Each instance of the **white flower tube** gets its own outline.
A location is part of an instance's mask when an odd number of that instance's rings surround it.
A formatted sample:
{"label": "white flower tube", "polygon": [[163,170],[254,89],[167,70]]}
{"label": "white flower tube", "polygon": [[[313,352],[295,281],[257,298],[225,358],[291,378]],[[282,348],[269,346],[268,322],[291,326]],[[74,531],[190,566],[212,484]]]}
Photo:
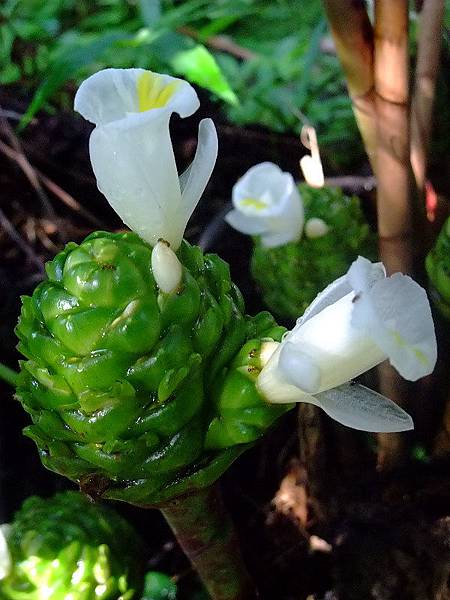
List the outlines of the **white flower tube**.
{"label": "white flower tube", "polygon": [[183,80],[140,69],[106,69],[95,74],[82,83],[75,97],[75,108],[82,116],[96,125],[90,137],[90,157],[99,188],[114,209],[128,226],[154,247],[160,238],[169,242],[173,250],[179,248],[187,222],[200,198],[212,172],[217,155],[217,134],[213,123],[209,118],[201,121],[196,155],[192,164],[179,180],[169,131],[170,116],[174,111],[184,118],[193,114],[199,106],[199,100],[194,89]]}
{"label": "white flower tube", "polygon": [[377,418],[377,431],[396,431],[392,424],[404,411],[384,398],[384,418],[376,415],[376,402],[369,406],[356,402],[339,402],[328,391],[340,386],[387,359],[404,378],[413,381],[432,372],[437,358],[436,341],[430,307],[425,291],[409,277],[398,273],[388,278],[381,263],[373,264],[360,256],[352,265],[348,273],[326,288],[313,302],[291,332],[287,333],[281,344],[271,343],[265,350],[265,365],[257,380],[258,390],[271,403],[298,402],[310,402],[321,407],[337,420],[350,426],[372,431]]}
{"label": "white flower tube", "polygon": [[304,221],[304,210],[301,198],[292,175],[283,171],[273,163],[265,162],[252,167],[233,187],[232,198],[234,209],[227,214],[225,220],[235,229],[243,233],[251,235],[260,235],[262,244],[267,247],[281,246],[300,239],[302,233]]}

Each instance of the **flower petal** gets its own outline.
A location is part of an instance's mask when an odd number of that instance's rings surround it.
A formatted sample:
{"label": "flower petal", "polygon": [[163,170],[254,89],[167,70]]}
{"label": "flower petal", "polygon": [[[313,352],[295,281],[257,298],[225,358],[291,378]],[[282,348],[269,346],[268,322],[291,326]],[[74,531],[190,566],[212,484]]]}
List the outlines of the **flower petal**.
{"label": "flower petal", "polygon": [[314,316],[319,313],[325,308],[333,304],[351,292],[351,287],[347,279],[347,275],[344,275],[330,284],[321,292],[320,292],[298,320],[294,331],[298,329],[301,325]]}
{"label": "flower petal", "polygon": [[270,248],[282,246],[294,241],[300,237],[296,235],[294,236],[291,231],[277,231],[273,232],[269,231],[271,232],[266,233],[261,236],[261,242],[264,247]]}
{"label": "flower petal", "polygon": [[218,148],[218,142],[216,129],[211,119],[203,119],[199,125],[198,141],[196,153],[193,161],[186,171],[180,176],[180,185],[182,197],[182,206],[185,213],[186,224],[195,208],[210,178],[217,158]]}
{"label": "flower petal", "polygon": [[355,293],[366,292],[372,288],[375,282],[386,277],[386,272],[384,266],[381,262],[377,263],[373,263],[367,259],[361,256],[359,256],[352,264],[347,274],[348,281]]}
{"label": "flower petal", "polygon": [[331,417],[337,421],[347,426],[364,431],[375,432],[397,432],[411,430],[414,426],[411,417],[396,404],[382,395],[359,384],[345,384],[319,394],[315,397],[318,405]]}
{"label": "flower petal", "polygon": [[[387,355],[373,341],[367,332],[354,326],[351,321],[354,293],[352,292],[339,300],[328,306],[298,326],[284,338],[283,344],[292,343],[315,364],[315,368],[320,371],[320,382],[315,392],[325,391],[349,381],[383,361]],[[281,354],[279,367],[284,376],[289,376],[290,362],[284,362]],[[298,356],[297,363],[301,360]]]}
{"label": "flower petal", "polygon": [[316,362],[309,356],[300,350],[302,348],[288,341],[281,346],[279,362],[281,371],[285,377],[286,382],[296,386],[304,391],[313,394],[319,391],[321,380],[321,374],[320,369]]}
{"label": "flower petal", "polygon": [[183,118],[192,114],[199,108],[199,101],[196,93],[190,84],[180,79],[147,71],[143,69],[105,69],[94,74],[82,83],[75,96],[74,107],[84,118],[97,125],[118,122],[124,119],[140,121],[143,114],[150,115],[163,109],[170,113],[176,112]]}
{"label": "flower petal", "polygon": [[433,322],[429,303],[425,290],[409,277],[396,272],[392,277],[377,281],[368,294],[362,294],[355,303],[354,308],[353,322],[356,327],[366,331],[389,358],[390,362],[404,378],[414,381],[432,372],[437,358],[437,348]]}
{"label": "flower petal", "polygon": [[277,195],[280,193],[280,179],[283,174],[282,170],[276,165],[270,162],[263,162],[252,167],[237,181],[233,188],[232,197],[233,205],[238,208],[240,200],[250,196],[260,197],[268,190]]}
{"label": "flower petal", "polygon": [[233,228],[242,233],[250,235],[255,235],[262,234],[266,229],[266,224],[264,219],[254,219],[253,217],[243,214],[240,210],[233,209],[225,215],[225,221]]}
{"label": "flower petal", "polygon": [[150,120],[141,127],[120,130],[111,124],[96,127],[90,137],[90,156],[98,187],[124,222],[128,226],[149,243],[154,246],[160,238],[169,242],[174,250],[178,248],[184,232],[185,223],[181,210],[181,198],[175,161],[169,131],[169,114],[160,113],[160,118]]}

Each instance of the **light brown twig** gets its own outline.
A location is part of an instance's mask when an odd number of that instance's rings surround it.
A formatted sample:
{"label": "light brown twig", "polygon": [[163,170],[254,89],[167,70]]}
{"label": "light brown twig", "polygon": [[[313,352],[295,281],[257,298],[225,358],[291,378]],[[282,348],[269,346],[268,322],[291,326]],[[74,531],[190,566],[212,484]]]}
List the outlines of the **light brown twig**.
{"label": "light brown twig", "polygon": [[0,224],[4,230],[14,242],[24,253],[30,261],[36,266],[40,273],[44,273],[44,267],[43,263],[35,253],[33,249],[22,237],[18,232],[11,221],[10,221],[1,208],[0,209]]}
{"label": "light brown twig", "polygon": [[[243,60],[250,60],[256,58],[258,55],[252,51],[237,44],[228,36],[224,35],[210,36],[204,41],[205,45],[216,50],[224,52]],[[202,41],[201,37],[195,29],[187,26],[177,28],[179,32],[192,38],[199,41]]]}
{"label": "light brown twig", "polygon": [[420,31],[418,39],[417,60],[411,110],[411,162],[418,190],[423,193],[426,177],[427,159],[432,133],[432,111],[435,93],[436,81],[438,75],[444,11],[444,0],[424,0],[420,17]]}

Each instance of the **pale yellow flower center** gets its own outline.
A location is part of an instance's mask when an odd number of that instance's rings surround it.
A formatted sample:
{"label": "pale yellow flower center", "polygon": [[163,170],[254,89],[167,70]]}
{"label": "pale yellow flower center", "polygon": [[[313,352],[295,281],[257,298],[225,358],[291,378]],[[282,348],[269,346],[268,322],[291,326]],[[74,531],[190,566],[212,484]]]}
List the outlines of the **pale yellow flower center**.
{"label": "pale yellow flower center", "polygon": [[257,210],[262,210],[266,208],[267,207],[267,203],[261,199],[253,198],[245,198],[240,201],[241,206],[248,207],[252,207]]}
{"label": "pale yellow flower center", "polygon": [[144,112],[151,109],[160,108],[166,106],[176,90],[178,82],[174,81],[166,85],[161,77],[148,71],[145,71],[138,77],[136,85],[137,91],[139,112]]}

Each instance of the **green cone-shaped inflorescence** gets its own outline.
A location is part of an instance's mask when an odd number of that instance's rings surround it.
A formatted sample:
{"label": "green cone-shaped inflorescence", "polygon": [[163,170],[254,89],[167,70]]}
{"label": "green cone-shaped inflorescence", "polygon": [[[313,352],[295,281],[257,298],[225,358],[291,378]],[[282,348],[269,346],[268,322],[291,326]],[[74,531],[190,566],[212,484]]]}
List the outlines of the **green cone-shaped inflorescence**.
{"label": "green cone-shaped inflorescence", "polygon": [[431,284],[431,295],[434,302],[445,318],[450,319],[450,216],[446,221],[438,237],[434,247],[427,256],[426,261],[426,268]]}
{"label": "green cone-shaped inflorescence", "polygon": [[291,406],[267,406],[256,391],[254,381],[259,369],[258,353],[264,336],[279,340],[284,330],[277,326],[269,313],[261,313],[253,318],[245,316],[242,296],[230,279],[228,265],[215,255],[203,255],[200,249],[183,242],[177,254],[183,266],[182,281],[177,293],[167,294],[160,292],[151,271],[151,248],[134,233],[115,234],[95,232],[78,245],[71,243],[47,265],[48,280],[40,284],[31,297],[24,297],[17,333],[20,339],[19,350],[29,359],[22,363],[17,396],[34,421],[24,432],[36,442],[45,466],[74,480],[88,493],[145,505],[157,504],[191,489],[211,484],[248,445],[258,439],[280,414]]}
{"label": "green cone-shaped inflorescence", "polygon": [[139,600],[142,587],[142,543],[130,525],[112,509],[93,504],[78,492],[63,492],[49,499],[31,497],[26,500],[12,522],[7,538],[11,562],[11,571],[0,583],[0,598],[7,600]]}
{"label": "green cone-shaped inflorescence", "polygon": [[282,246],[271,248],[264,247],[257,237],[251,262],[252,275],[259,287],[266,305],[279,317],[294,319],[301,315],[317,294],[338,277],[344,275],[353,261],[360,255],[370,258],[374,256],[376,251],[375,240],[363,215],[358,198],[345,196],[339,188],[327,188],[315,189],[305,184],[300,184],[299,188],[304,205],[305,223],[314,218],[323,220],[328,230],[323,236],[310,238],[303,232],[302,238],[297,242],[292,242]]}
{"label": "green cone-shaped inflorescence", "polygon": [[142,600],[176,600],[177,594],[177,585],[169,576],[163,573],[155,571],[151,571],[146,574],[144,584],[144,588]]}

